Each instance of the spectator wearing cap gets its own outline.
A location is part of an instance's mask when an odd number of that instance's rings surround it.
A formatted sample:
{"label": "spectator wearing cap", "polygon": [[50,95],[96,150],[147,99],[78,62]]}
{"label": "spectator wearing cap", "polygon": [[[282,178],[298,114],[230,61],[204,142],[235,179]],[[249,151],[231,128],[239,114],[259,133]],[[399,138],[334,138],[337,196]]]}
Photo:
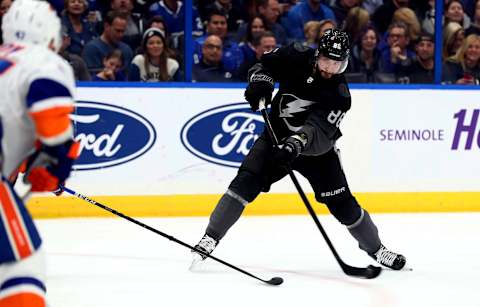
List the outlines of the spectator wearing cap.
{"label": "spectator wearing cap", "polygon": [[[171,36],[179,35],[183,34],[184,30],[185,22],[185,9],[184,2],[175,0],[161,0],[154,3],[149,7],[149,15],[150,17],[158,15],[162,17],[165,21],[170,32]],[[192,18],[193,36],[199,36],[203,34],[203,27],[202,22],[198,14],[196,7],[192,7]]]}
{"label": "spectator wearing cap", "polygon": [[221,38],[223,48],[222,52],[223,56],[222,61],[225,69],[231,73],[234,73],[239,67],[244,60],[242,52],[237,42],[234,41],[228,32],[227,19],[224,13],[220,11],[212,11],[207,23],[206,30],[206,34],[194,41],[194,64],[199,63],[203,54],[202,49],[206,38],[211,35],[215,35]]}
{"label": "spectator wearing cap", "polygon": [[96,29],[97,23],[85,18],[87,9],[87,4],[86,0],[65,0],[64,3],[65,8],[62,13],[61,20],[63,28],[70,38],[70,43],[66,51],[72,54],[81,55],[84,47],[90,41],[98,36]]}
{"label": "spectator wearing cap", "polygon": [[418,38],[415,44],[415,48],[416,58],[408,65],[400,66],[397,78],[403,83],[419,83],[428,84],[434,82],[434,50],[435,46],[434,41],[434,37],[428,33],[422,33]]}
{"label": "spectator wearing cap", "polygon": [[479,84],[480,78],[480,36],[473,34],[468,35],[463,42],[463,43],[454,56],[447,59],[443,66],[442,75],[442,82],[449,84]]}
{"label": "spectator wearing cap", "polygon": [[303,30],[306,22],[313,20],[322,21],[320,20],[329,19],[336,21],[335,16],[331,8],[323,4],[321,0],[306,0],[304,1],[300,1],[294,6],[288,12],[286,17],[282,19],[282,24],[287,32],[288,38],[294,40],[301,40],[305,39]]}
{"label": "spectator wearing cap", "polygon": [[130,66],[128,80],[131,81],[155,82],[174,81],[181,81],[181,73],[178,62],[170,56],[174,52],[170,51],[166,43],[164,32],[156,28],[150,28],[145,31],[142,41],[142,53],[135,56]]}
{"label": "spectator wearing cap", "polygon": [[[102,69],[104,57],[115,49],[121,50],[122,56],[122,63],[126,64],[131,62],[133,55],[131,48],[128,45],[121,41],[124,35],[127,25],[127,21],[126,16],[118,12],[111,11],[105,16],[104,23],[104,30],[101,36],[92,40],[85,45],[82,56],[85,61],[90,72],[97,72]],[[121,70],[125,70],[124,66]]]}
{"label": "spectator wearing cap", "polygon": [[410,64],[415,55],[415,53],[407,48],[410,42],[409,34],[407,25],[401,22],[393,22],[390,26],[387,33],[387,41],[388,47],[382,50],[381,63],[381,68],[383,73],[397,73],[397,69],[401,66],[405,66]]}
{"label": "spectator wearing cap", "polygon": [[222,40],[218,35],[210,35],[206,37],[202,46],[202,55],[200,61],[194,64],[192,71],[192,82],[231,82],[236,80],[232,78],[232,73],[224,69],[224,66],[222,62],[223,49]]}
{"label": "spectator wearing cap", "polygon": [[112,11],[118,12],[122,14],[126,17],[127,21],[127,25],[122,41],[129,45],[132,50],[136,50],[140,46],[142,38],[142,33],[144,32],[146,20],[138,13],[133,12],[134,5],[133,4],[133,0],[111,0],[110,5]]}

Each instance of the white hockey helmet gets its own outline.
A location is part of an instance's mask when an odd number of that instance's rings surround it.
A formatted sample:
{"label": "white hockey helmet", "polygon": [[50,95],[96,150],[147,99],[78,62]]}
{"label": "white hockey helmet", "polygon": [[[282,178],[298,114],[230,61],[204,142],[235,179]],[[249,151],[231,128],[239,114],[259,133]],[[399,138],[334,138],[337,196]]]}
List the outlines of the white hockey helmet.
{"label": "white hockey helmet", "polygon": [[14,0],[8,12],[3,16],[2,23],[3,39],[4,43],[8,43],[21,42],[39,45],[47,47],[53,39],[55,51],[59,50],[61,43],[61,22],[55,11],[48,2],[37,0]]}

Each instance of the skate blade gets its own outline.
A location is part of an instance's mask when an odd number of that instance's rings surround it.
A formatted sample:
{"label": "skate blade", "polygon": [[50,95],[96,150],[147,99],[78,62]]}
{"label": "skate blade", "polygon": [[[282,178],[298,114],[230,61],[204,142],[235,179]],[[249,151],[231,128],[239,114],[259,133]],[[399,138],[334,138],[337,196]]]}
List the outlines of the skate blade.
{"label": "skate blade", "polygon": [[192,262],[189,268],[190,271],[193,272],[201,270],[202,267],[204,262],[202,256],[196,253],[193,253],[192,258]]}

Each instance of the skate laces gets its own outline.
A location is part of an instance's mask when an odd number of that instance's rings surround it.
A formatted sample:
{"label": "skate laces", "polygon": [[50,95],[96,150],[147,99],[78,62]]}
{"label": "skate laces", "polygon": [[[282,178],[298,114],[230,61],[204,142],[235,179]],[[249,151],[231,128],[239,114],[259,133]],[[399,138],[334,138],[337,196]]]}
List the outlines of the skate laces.
{"label": "skate laces", "polygon": [[394,264],[393,263],[397,257],[397,254],[388,250],[382,245],[378,251],[375,254],[376,257],[378,262],[384,264],[388,266],[392,266]]}
{"label": "skate laces", "polygon": [[216,240],[207,235],[204,235],[204,236],[197,245],[201,248],[203,249],[209,254],[215,249],[217,242]]}

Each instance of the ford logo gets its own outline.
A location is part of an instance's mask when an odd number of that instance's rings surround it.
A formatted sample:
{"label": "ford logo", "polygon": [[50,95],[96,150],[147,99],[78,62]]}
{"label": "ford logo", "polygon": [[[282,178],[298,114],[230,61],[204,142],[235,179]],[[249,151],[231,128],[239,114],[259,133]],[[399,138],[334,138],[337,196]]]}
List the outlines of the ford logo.
{"label": "ford logo", "polygon": [[190,119],[183,127],[181,131],[181,140],[186,149],[196,156],[204,160],[217,164],[232,167],[239,167],[244,158],[255,141],[263,131],[264,124],[262,116],[254,113],[247,107],[245,103],[237,103],[211,109],[201,113]]}
{"label": "ford logo", "polygon": [[139,157],[148,151],[154,144],[156,137],[156,133],[152,124],[145,118],[139,114],[122,107],[96,102],[78,101],[75,105],[75,112],[71,114],[71,118],[74,123],[74,128],[75,140],[80,143],[80,154],[73,167],[76,170],[88,170],[109,167],[125,163]]}

